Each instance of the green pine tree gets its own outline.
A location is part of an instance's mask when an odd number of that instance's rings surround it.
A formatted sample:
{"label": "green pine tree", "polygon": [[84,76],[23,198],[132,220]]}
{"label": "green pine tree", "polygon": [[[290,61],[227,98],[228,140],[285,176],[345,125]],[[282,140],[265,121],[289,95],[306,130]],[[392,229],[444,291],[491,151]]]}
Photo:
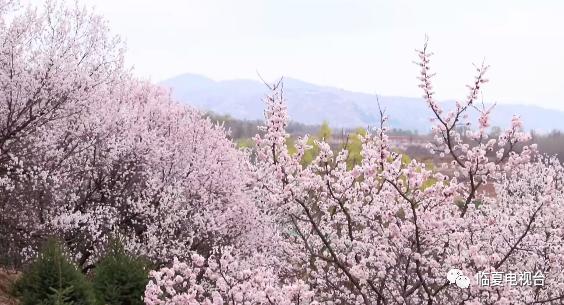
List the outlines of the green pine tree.
{"label": "green pine tree", "polygon": [[44,303],[46,304],[61,305],[74,305],[74,302],[72,300],[72,294],[74,290],[73,286],[68,286],[63,288],[55,289],[51,287],[50,289],[53,293],[50,298],[48,302]]}
{"label": "green pine tree", "polygon": [[148,281],[149,265],[147,261],[133,256],[127,253],[122,244],[117,238],[111,241],[105,256],[98,264],[94,270],[93,284],[99,304],[108,305],[144,305],[142,298]]}
{"label": "green pine tree", "polygon": [[57,241],[51,239],[48,241],[39,254],[36,260],[31,264],[14,285],[14,293],[20,300],[22,305],[35,305],[39,304],[46,305],[95,305],[95,297],[91,286],[85,277],[69,259],[64,253],[63,249]]}

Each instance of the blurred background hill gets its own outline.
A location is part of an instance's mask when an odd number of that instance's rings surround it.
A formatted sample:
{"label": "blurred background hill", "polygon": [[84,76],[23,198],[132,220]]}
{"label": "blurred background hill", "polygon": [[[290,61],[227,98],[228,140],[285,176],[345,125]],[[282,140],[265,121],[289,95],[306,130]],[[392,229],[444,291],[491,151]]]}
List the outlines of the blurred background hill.
{"label": "blurred background hill", "polygon": [[[390,127],[422,134],[429,133],[429,119],[432,115],[422,99],[413,97],[383,96],[349,91],[332,87],[321,86],[291,78],[284,78],[284,86],[290,118],[297,122],[308,125],[318,125],[325,121],[335,128],[352,128],[374,126],[379,122],[378,99],[389,117]],[[262,100],[268,89],[261,81],[240,79],[217,81],[195,74],[183,74],[165,81],[160,84],[170,88],[175,99],[192,105],[203,110],[244,120],[262,120],[264,105]],[[491,126],[508,127],[514,114],[522,116],[526,129],[545,135],[555,130],[564,130],[564,112],[530,105],[510,104],[497,104],[491,117]],[[445,111],[455,106],[455,101],[443,101]],[[470,119],[474,121],[479,112],[473,109]],[[485,103],[487,108],[492,104]]]}

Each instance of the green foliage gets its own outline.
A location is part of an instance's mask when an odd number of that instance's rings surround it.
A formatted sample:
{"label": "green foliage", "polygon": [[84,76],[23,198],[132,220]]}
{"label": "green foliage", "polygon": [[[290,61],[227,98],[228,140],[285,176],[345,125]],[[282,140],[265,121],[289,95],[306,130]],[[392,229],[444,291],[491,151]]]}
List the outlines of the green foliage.
{"label": "green foliage", "polygon": [[438,181],[434,178],[428,178],[428,179],[424,181],[421,187],[422,190],[424,190],[435,185],[437,182]]}
{"label": "green foliage", "polygon": [[71,298],[72,294],[74,290],[73,286],[68,286],[68,287],[57,289],[55,289],[51,287],[50,290],[54,293],[49,297],[51,297],[49,303],[48,301],[49,304],[60,305],[74,305],[74,303]]}
{"label": "green foliage", "polygon": [[319,153],[319,146],[314,142],[318,139],[322,141],[329,142],[332,136],[332,132],[327,121],[324,121],[320,127],[318,133],[318,137],[310,136],[308,139],[307,144],[312,147],[312,148],[305,151],[301,161],[302,165],[305,166],[309,165],[317,156]]}
{"label": "green foliage", "polygon": [[[317,144],[315,143],[316,137],[310,136],[308,139],[307,144],[312,147],[312,148],[305,151],[301,161],[302,166],[306,166],[309,165],[318,154],[319,152],[319,148]],[[293,156],[297,153],[297,149],[295,145],[295,140],[293,137],[289,137],[286,141],[286,145],[288,150],[288,153]]]}
{"label": "green foliage", "polygon": [[395,151],[399,154],[401,154],[401,162],[403,166],[406,166],[410,164],[412,160],[410,156],[406,153],[398,149],[395,149]]}
{"label": "green foliage", "polygon": [[481,206],[484,202],[480,199],[476,199],[471,202],[471,203],[475,205],[475,208],[477,208]]}
{"label": "green foliage", "polygon": [[85,277],[67,257],[64,253],[60,245],[54,240],[49,240],[44,247],[37,258],[14,285],[14,294],[19,297],[22,305],[95,305],[95,297],[91,286],[88,282]]}
{"label": "green foliage", "polygon": [[315,143],[316,139],[316,138],[312,136],[308,138],[307,144],[313,148],[311,148],[305,151],[301,161],[302,165],[305,166],[309,165],[315,158],[319,153],[319,146]]}
{"label": "green foliage", "polygon": [[236,140],[236,144],[238,148],[250,148],[254,147],[254,141],[250,138],[241,138]]}
{"label": "green foliage", "polygon": [[324,141],[327,142],[330,140],[332,134],[332,130],[331,130],[327,121],[324,121],[320,127],[318,134],[319,138]]}
{"label": "green foliage", "polygon": [[119,240],[113,240],[110,244],[109,248],[104,258],[99,262],[94,271],[93,285],[99,304],[108,305],[143,305],[142,297],[148,281],[149,266],[148,261],[129,255],[125,250]]}
{"label": "green foliage", "polygon": [[348,151],[347,168],[350,170],[356,165],[360,164],[362,160],[362,154],[361,156],[362,148],[362,142],[361,137],[366,135],[367,131],[362,128],[358,128],[356,131],[348,136],[346,147]]}
{"label": "green foliage", "polygon": [[286,140],[286,144],[288,151],[289,154],[293,156],[294,155],[297,153],[297,149],[295,145],[295,141],[293,137],[288,137]]}
{"label": "green foliage", "polygon": [[[425,189],[433,186],[437,183],[437,179],[431,177],[424,181],[422,186],[422,190],[426,190]],[[425,162],[424,161],[425,167],[426,169],[431,171],[436,172],[436,167],[432,161],[430,160]]]}

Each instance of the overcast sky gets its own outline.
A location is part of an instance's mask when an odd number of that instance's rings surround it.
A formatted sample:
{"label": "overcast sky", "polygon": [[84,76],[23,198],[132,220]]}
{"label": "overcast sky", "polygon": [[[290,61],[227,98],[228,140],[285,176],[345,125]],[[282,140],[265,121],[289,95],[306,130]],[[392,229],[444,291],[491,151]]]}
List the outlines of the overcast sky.
{"label": "overcast sky", "polygon": [[200,0],[79,0],[107,17],[114,33],[121,35],[128,44],[128,64],[133,65],[137,75],[159,81],[183,73],[198,73],[217,80],[239,78],[257,79],[257,69],[267,80],[284,75],[314,83],[381,95],[421,96],[416,80],[417,68],[413,63],[416,58],[414,50],[422,45],[426,33],[430,38],[430,46],[435,54],[433,66],[436,73],[436,90],[439,99],[463,98],[467,94],[465,85],[471,82],[474,75],[473,63],[481,63],[483,59],[491,66],[488,83],[483,93],[485,101],[525,103],[564,110],[564,1],[418,1],[392,0],[388,1],[320,0],[244,0],[232,1]]}

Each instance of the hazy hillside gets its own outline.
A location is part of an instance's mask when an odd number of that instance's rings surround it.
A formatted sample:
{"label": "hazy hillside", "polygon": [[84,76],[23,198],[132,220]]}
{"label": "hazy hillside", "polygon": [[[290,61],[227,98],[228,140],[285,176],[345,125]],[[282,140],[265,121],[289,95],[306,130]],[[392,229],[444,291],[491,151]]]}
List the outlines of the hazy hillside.
{"label": "hazy hillside", "polygon": [[[286,78],[284,84],[288,105],[289,112],[292,120],[306,124],[319,124],[325,120],[335,127],[362,127],[376,124],[379,118],[375,95],[348,91],[330,87],[319,86],[298,80]],[[236,118],[252,120],[263,118],[263,105],[262,99],[267,91],[266,87],[262,82],[253,80],[238,80],[216,81],[202,76],[191,74],[184,74],[162,82],[164,86],[172,88],[174,97],[179,100],[193,105],[199,108],[221,114],[228,114]],[[507,126],[513,114],[521,115],[527,129],[534,129],[541,132],[545,132],[555,129],[564,130],[564,112],[533,106],[520,105],[498,104],[492,116],[492,126]],[[428,119],[431,115],[422,99],[405,97],[379,96],[380,101],[390,118],[391,127],[422,132],[428,132]],[[446,110],[454,105],[453,101],[444,103]]]}

